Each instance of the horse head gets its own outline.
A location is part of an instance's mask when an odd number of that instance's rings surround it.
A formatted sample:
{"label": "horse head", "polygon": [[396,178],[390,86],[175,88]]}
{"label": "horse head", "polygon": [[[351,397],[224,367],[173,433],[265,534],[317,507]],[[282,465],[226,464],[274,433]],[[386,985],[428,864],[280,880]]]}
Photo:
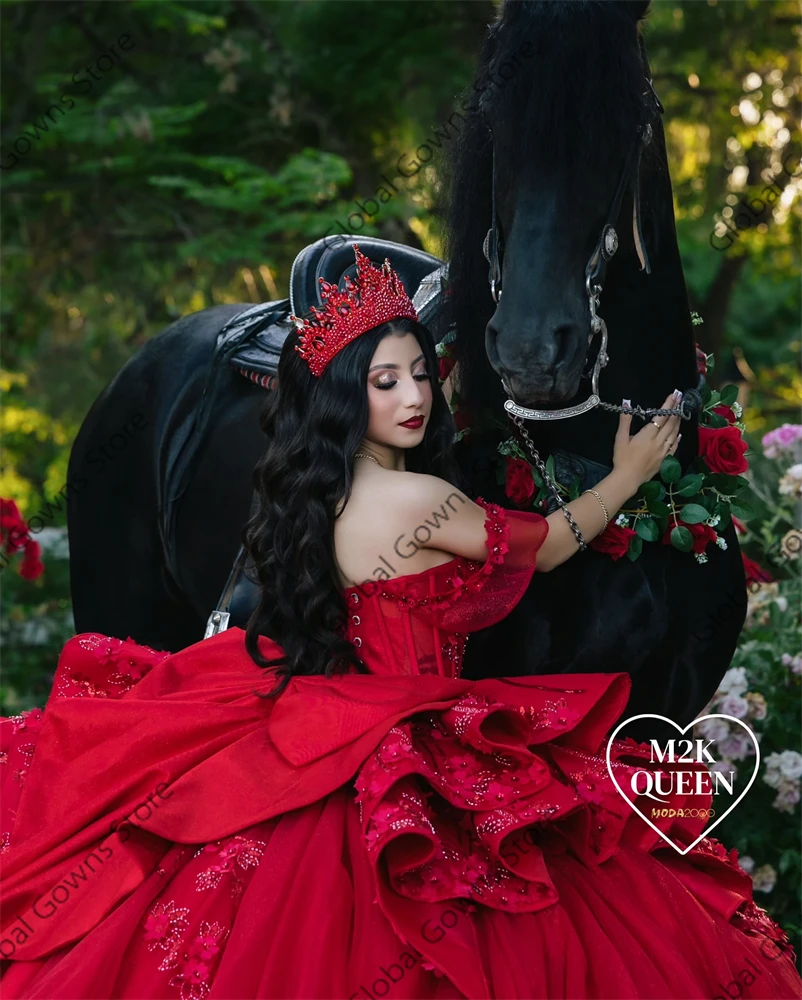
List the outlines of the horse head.
{"label": "horse head", "polygon": [[[523,406],[552,410],[583,403],[591,394],[594,363],[602,401],[616,405],[625,397],[645,407],[658,407],[670,390],[694,388],[697,382],[693,331],[677,244],[660,104],[653,87],[640,28],[649,0],[508,0],[487,36],[473,85],[475,96],[451,161],[450,256],[461,393],[474,406],[499,412],[506,397]],[[549,421],[540,442],[575,447],[589,457],[607,463],[618,416],[596,409],[575,418]],[[696,452],[696,432],[683,434],[681,461]]]}

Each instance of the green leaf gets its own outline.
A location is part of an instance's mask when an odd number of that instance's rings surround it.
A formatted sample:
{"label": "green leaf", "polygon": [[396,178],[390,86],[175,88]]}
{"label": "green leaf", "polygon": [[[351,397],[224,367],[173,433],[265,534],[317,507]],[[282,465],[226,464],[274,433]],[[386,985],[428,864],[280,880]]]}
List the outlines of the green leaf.
{"label": "green leaf", "polygon": [[639,537],[647,541],[657,541],[658,537],[658,526],[651,518],[639,518],[636,523],[635,530]]}
{"label": "green leaf", "polygon": [[707,420],[707,426],[713,429],[723,428],[729,425],[729,423],[725,417],[719,414],[710,412],[706,414]]}
{"label": "green leaf", "polygon": [[741,520],[745,521],[755,517],[756,512],[753,506],[747,501],[740,499],[735,499],[730,504],[730,512]]}
{"label": "green leaf", "polygon": [[700,523],[706,520],[710,517],[710,512],[704,507],[698,504],[687,504],[679,511],[679,516],[682,521],[688,524]]}
{"label": "green leaf", "polygon": [[556,483],[557,478],[556,476],[554,464],[554,456],[550,455],[546,461],[545,465],[547,473],[551,480]]}
{"label": "green leaf", "polygon": [[738,386],[733,384],[723,387],[720,394],[721,398],[721,405],[730,406],[737,400],[739,392]]}
{"label": "green leaf", "polygon": [[581,495],[581,481],[579,476],[575,476],[569,488],[569,496],[571,500],[576,499]]}
{"label": "green leaf", "polygon": [[681,466],[678,460],[673,456],[667,456],[663,461],[660,468],[660,475],[664,482],[669,483],[677,482],[680,478],[681,474]]}
{"label": "green leaf", "polygon": [[686,528],[679,526],[674,528],[671,532],[670,538],[672,545],[680,551],[685,552],[691,551],[693,544],[693,537],[690,531]]}
{"label": "green leaf", "polygon": [[[705,485],[711,486],[723,494],[728,495],[732,495],[742,488],[738,482],[739,478],[744,478],[718,473],[714,473],[706,477]],[[743,481],[748,485],[748,480]]]}
{"label": "green leaf", "polygon": [[644,483],[640,486],[639,492],[646,500],[653,499],[660,499],[665,492],[664,488],[661,483],[651,480]]}
{"label": "green leaf", "polygon": [[717,515],[721,518],[717,528],[718,532],[722,532],[728,527],[731,522],[731,519],[729,507],[725,502],[717,502],[713,510],[713,514]]}
{"label": "green leaf", "polygon": [[674,491],[675,495],[686,497],[693,496],[702,486],[705,477],[701,474],[694,474],[682,477],[679,481]]}
{"label": "green leaf", "polygon": [[643,539],[637,535],[631,538],[627,552],[627,556],[632,562],[639,557],[642,551]]}
{"label": "green leaf", "polygon": [[671,513],[671,507],[662,501],[649,499],[646,502],[646,506],[650,513],[659,516],[667,516]]}

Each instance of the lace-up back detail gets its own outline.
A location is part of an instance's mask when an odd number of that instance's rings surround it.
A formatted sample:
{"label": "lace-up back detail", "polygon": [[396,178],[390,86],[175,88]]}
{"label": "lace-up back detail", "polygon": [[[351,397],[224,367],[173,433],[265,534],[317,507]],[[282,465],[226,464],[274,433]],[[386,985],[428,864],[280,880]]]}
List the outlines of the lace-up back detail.
{"label": "lace-up back detail", "polygon": [[522,597],[534,571],[537,551],[549,531],[544,517],[532,512],[508,511],[479,497],[475,502],[486,510],[485,527],[488,556],[484,563],[459,557],[421,572],[384,580],[376,580],[343,590],[348,610],[347,636],[368,668],[376,674],[433,674],[458,678],[469,633],[486,627],[502,619]]}

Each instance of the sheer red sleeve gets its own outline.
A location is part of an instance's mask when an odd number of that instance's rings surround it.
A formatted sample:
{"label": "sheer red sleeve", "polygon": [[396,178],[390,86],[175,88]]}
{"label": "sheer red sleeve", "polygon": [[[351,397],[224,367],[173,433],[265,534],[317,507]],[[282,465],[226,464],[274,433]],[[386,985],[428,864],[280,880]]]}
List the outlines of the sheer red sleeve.
{"label": "sheer red sleeve", "polygon": [[387,581],[382,588],[393,590],[399,604],[407,607],[414,616],[445,631],[463,633],[486,628],[504,618],[516,605],[526,590],[535,570],[537,552],[547,537],[549,526],[545,518],[538,513],[504,509],[477,497],[476,502],[486,510],[485,528],[488,557],[484,563],[461,558],[443,565],[443,573],[433,573]]}

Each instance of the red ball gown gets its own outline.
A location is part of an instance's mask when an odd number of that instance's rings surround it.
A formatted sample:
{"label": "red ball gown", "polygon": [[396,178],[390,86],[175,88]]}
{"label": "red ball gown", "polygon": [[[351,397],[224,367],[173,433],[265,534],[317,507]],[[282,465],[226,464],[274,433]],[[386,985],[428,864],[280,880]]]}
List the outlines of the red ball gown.
{"label": "red ball gown", "polygon": [[[473,681],[458,676],[468,634],[501,620],[525,592],[549,525],[539,514],[511,511],[480,501],[486,512],[487,561],[458,558],[420,573],[346,591],[349,635],[372,674],[294,678],[279,699],[258,698],[275,684],[275,675],[255,665],[244,648],[244,632],[236,627],[173,654],[96,633],[77,634],[64,645],[48,705],[0,723],[2,759],[2,996],[12,998],[166,998],[170,1000],[229,1000],[233,998],[626,998],[801,997],[802,988],[785,932],[753,901],[751,880],[721,843],[706,837],[684,857],[669,846],[621,798],[606,772],[605,739],[627,706],[628,674],[556,675]],[[614,742],[613,765],[623,775],[649,766],[646,746],[627,740]],[[660,820],[676,842],[688,845],[701,832],[703,820]],[[260,638],[264,655],[281,653],[272,639]]]}

